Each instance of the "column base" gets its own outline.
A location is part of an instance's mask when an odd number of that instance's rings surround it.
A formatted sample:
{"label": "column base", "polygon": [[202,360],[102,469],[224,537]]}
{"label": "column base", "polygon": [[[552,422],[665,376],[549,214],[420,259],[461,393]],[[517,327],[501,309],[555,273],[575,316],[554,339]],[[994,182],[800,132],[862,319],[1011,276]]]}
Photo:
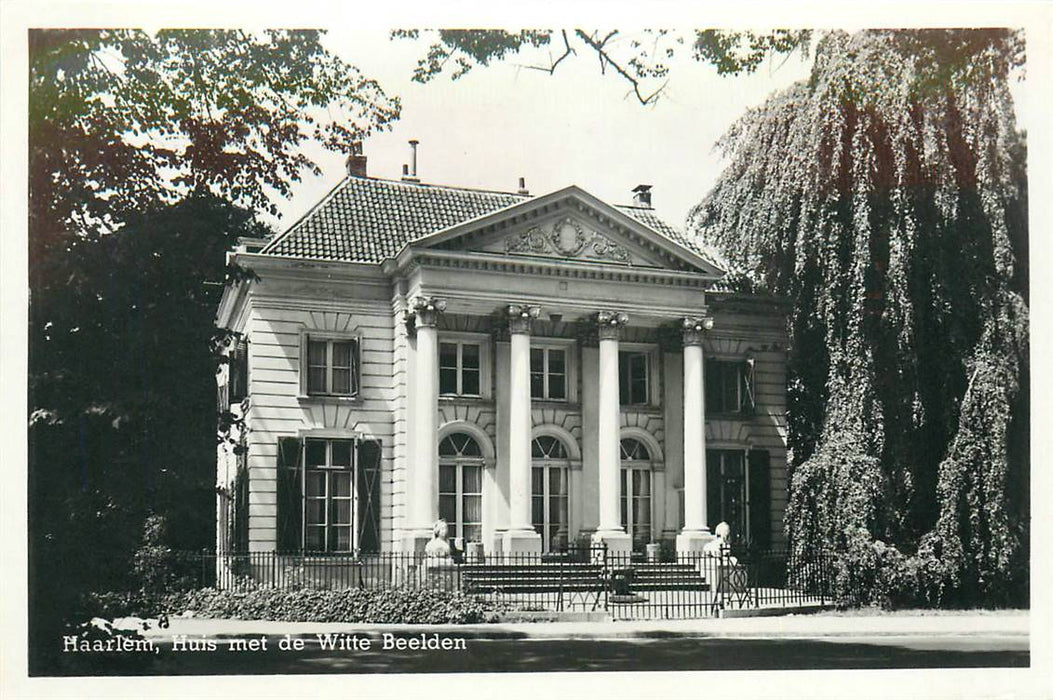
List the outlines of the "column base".
{"label": "column base", "polygon": [[523,529],[521,530],[509,530],[501,533],[501,554],[507,556],[538,555],[539,559],[543,548],[542,538],[539,533],[531,529]]}
{"label": "column base", "polygon": [[676,536],[676,549],[678,555],[697,556],[701,555],[706,545],[710,542],[715,539],[708,529],[701,530],[685,530]]}
{"label": "column base", "polygon": [[592,536],[591,541],[594,546],[605,544],[609,554],[624,554],[631,553],[632,549],[632,539],[630,535],[620,530],[597,530]]}

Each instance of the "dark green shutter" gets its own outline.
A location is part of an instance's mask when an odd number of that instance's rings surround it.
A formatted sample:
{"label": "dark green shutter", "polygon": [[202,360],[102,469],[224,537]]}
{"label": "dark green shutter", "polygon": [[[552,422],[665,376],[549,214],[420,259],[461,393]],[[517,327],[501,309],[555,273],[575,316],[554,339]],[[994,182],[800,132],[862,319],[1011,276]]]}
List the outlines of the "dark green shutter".
{"label": "dark green shutter", "polygon": [[239,403],[246,398],[248,389],[248,339],[244,337],[237,342],[230,356],[230,383],[229,402],[234,403]]}
{"label": "dark green shutter", "polygon": [[709,450],[706,454],[707,463],[706,476],[707,500],[707,524],[712,531],[723,518],[723,514],[721,505],[720,490],[721,475],[720,468],[720,452],[715,450]]}
{"label": "dark green shutter", "polygon": [[248,551],[249,533],[249,510],[248,506],[249,496],[249,478],[247,460],[247,448],[242,444],[236,457],[237,465],[233,490],[232,508],[233,516],[230,526],[232,535],[230,541],[233,551],[240,553]]}
{"label": "dark green shutter", "polygon": [[761,548],[769,548],[771,541],[771,490],[770,467],[770,453],[766,450],[755,450],[750,450],[748,463],[749,475],[749,488],[750,538],[753,546]]}
{"label": "dark green shutter", "polygon": [[358,443],[358,451],[356,487],[359,501],[357,526],[359,530],[359,549],[363,552],[379,552],[381,543],[380,538],[381,488],[381,442],[376,440],[363,440]]}
{"label": "dark green shutter", "polygon": [[351,377],[351,394],[358,396],[361,389],[361,348],[358,339],[352,341],[351,364],[352,362]]}
{"label": "dark green shutter", "polygon": [[302,486],[302,440],[294,437],[281,437],[278,441],[277,469],[278,473],[277,486],[277,538],[278,550],[283,552],[298,551],[302,548],[302,529],[303,509]]}
{"label": "dark green shutter", "polygon": [[741,410],[743,413],[750,414],[754,413],[756,405],[755,392],[755,376],[754,371],[755,361],[748,360],[742,363],[741,373],[742,389],[742,403]]}

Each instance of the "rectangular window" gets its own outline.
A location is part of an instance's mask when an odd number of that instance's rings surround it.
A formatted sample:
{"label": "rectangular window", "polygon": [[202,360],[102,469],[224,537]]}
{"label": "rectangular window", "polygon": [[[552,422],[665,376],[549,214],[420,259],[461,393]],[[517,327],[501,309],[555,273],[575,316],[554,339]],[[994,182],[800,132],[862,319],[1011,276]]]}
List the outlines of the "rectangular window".
{"label": "rectangular window", "polygon": [[567,367],[566,350],[561,348],[532,348],[530,356],[531,364],[530,368],[531,378],[531,395],[532,399],[551,400],[567,400]]}
{"label": "rectangular window", "polygon": [[277,520],[277,535],[279,552],[296,552],[341,553],[356,551],[380,551],[380,481],[381,443],[374,440],[358,440],[338,439],[282,437],[278,439]]}
{"label": "rectangular window", "polygon": [[532,471],[532,523],[536,531],[542,535],[544,551],[560,551],[568,544],[569,507],[568,488],[568,471],[566,467],[556,466],[533,466]]}
{"label": "rectangular window", "polygon": [[620,500],[621,522],[626,531],[632,538],[634,551],[640,549],[652,541],[651,522],[651,488],[652,471],[646,468],[623,467],[621,471]]}
{"label": "rectangular window", "polygon": [[740,413],[752,411],[753,407],[752,394],[752,374],[749,362],[707,359],[705,371],[705,408],[708,413]]}
{"label": "rectangular window", "polygon": [[619,389],[621,405],[643,405],[649,403],[649,354],[645,352],[623,351],[619,353]]}
{"label": "rectangular window", "polygon": [[441,342],[439,346],[439,390],[441,395],[456,396],[481,396],[481,368],[482,356],[480,343],[468,342]]}
{"label": "rectangular window", "polygon": [[352,440],[309,439],[305,439],[304,507],[304,546],[307,551],[326,552],[347,552],[353,549],[352,530],[355,501],[352,488]]}
{"label": "rectangular window", "polygon": [[307,374],[306,389],[308,395],[335,395],[350,396],[357,395],[359,387],[358,354],[358,341],[353,339],[322,339],[308,337],[306,367]]}
{"label": "rectangular window", "polygon": [[229,356],[229,394],[226,400],[227,405],[221,406],[221,410],[225,411],[229,409],[229,403],[238,403],[245,399],[248,394],[248,353],[249,345],[247,337],[243,337],[237,341]]}
{"label": "rectangular window", "polygon": [[463,542],[477,542],[482,540],[482,465],[458,463],[439,464],[439,517],[447,522],[450,529],[450,536],[463,538]]}

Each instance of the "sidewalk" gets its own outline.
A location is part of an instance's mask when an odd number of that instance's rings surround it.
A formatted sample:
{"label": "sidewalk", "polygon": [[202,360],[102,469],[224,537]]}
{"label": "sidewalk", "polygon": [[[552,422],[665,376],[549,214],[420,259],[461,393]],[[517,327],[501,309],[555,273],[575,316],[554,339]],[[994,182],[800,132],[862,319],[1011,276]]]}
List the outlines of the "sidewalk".
{"label": "sidewalk", "polygon": [[777,617],[651,621],[506,623],[469,625],[399,625],[225,620],[173,618],[168,629],[160,629],[153,623],[144,636],[157,641],[168,641],[172,636],[211,637],[281,636],[286,635],[312,637],[316,634],[343,634],[378,637],[387,632],[400,636],[438,635],[471,639],[607,639],[693,637],[739,638],[873,636],[938,636],[981,635],[1027,636],[1029,632],[1029,615],[1024,613],[970,615],[892,615],[856,616],[792,615]]}

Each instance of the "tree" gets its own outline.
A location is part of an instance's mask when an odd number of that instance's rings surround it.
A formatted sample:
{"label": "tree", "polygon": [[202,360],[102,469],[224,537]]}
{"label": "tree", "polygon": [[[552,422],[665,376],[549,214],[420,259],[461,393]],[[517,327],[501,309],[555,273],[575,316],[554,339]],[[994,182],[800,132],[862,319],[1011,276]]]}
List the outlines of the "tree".
{"label": "tree", "polygon": [[1026,391],[1019,391],[1027,368],[1026,241],[1026,175],[1023,137],[1015,126],[1008,79],[1024,63],[1022,37],[1006,30],[901,30],[826,34],[817,45],[811,79],[775,95],[735,123],[720,145],[731,161],[711,193],[688,217],[693,232],[722,249],[735,268],[752,282],[792,298],[790,413],[794,465],[786,525],[797,550],[826,545],[843,553],[845,568],[874,539],[887,540],[939,569],[925,586],[946,603],[1004,599],[1027,585],[1027,419]]}
{"label": "tree", "polygon": [[[609,74],[629,85],[629,94],[643,105],[656,104],[663,94],[670,76],[670,64],[684,49],[690,49],[693,59],[714,65],[722,75],[754,71],[766,57],[775,54],[788,54],[796,50],[808,51],[811,34],[810,30],[776,30],[767,33],[702,30],[679,32],[668,30],[644,30],[628,35],[619,31],[575,28],[558,30],[539,29],[510,32],[502,30],[397,30],[391,33],[393,38],[420,40],[423,33],[432,37],[425,56],[419,60],[412,79],[424,84],[448,71],[452,80],[457,80],[475,68],[528,52],[534,53],[522,67],[554,74],[562,63],[584,54],[596,57],[601,74]],[[530,49],[556,49],[558,56],[549,51],[545,60]]]}
{"label": "tree", "polygon": [[304,171],[318,171],[301,149],[312,140],[336,151],[349,151],[354,141],[398,118],[398,102],[322,46],[318,31],[270,31],[258,36],[237,31],[32,30],[29,34],[30,322],[29,501],[32,639],[34,652],[54,651],[59,629],[81,592],[127,587],[132,555],[149,512],[168,517],[173,547],[196,548],[214,543],[214,476],[217,420],[214,378],[217,360],[213,352],[225,334],[213,325],[224,283],[247,273],[225,266],[225,254],[240,236],[266,235],[254,212],[273,210],[272,194],[285,195]]}

